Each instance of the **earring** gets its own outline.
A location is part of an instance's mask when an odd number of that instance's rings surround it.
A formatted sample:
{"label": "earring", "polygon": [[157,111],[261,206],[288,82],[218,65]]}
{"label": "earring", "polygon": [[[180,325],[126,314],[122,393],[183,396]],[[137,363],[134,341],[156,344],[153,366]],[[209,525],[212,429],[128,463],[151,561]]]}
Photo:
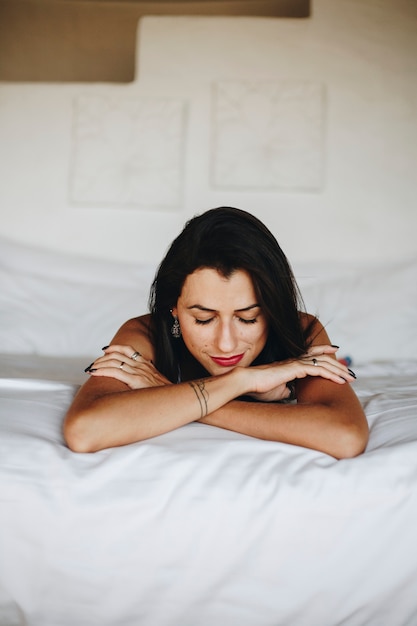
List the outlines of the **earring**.
{"label": "earring", "polygon": [[177,317],[174,317],[174,321],[172,326],[171,328],[171,332],[172,336],[176,339],[179,339],[181,336],[181,330],[179,322]]}

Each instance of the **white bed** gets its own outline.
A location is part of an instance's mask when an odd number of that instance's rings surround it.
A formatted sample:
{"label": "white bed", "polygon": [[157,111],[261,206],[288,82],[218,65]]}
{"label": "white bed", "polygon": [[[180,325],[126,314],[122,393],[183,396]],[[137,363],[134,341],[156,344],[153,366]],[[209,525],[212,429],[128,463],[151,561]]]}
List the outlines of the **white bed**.
{"label": "white bed", "polygon": [[153,268],[88,260],[33,249],[2,240],[0,256],[0,535],[0,626],[417,626],[417,261],[404,262],[394,267],[328,269],[320,265],[295,268],[311,312],[319,313],[334,342],[341,346],[340,356],[351,356],[358,379],[354,384],[372,428],[368,448],[359,458],[338,461],[324,454],[285,444],[267,442],[197,423],[147,441],[92,454],[71,453],[62,438],[62,419],[88,365],[124,319],[144,310]]}

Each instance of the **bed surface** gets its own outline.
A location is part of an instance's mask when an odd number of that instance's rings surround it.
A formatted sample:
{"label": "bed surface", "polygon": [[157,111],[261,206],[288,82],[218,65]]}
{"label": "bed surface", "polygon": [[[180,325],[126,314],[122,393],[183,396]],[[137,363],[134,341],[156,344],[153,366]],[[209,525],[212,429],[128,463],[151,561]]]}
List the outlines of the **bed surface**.
{"label": "bed surface", "polygon": [[[372,434],[366,453],[355,459],[339,461],[321,453],[290,445],[267,442],[201,424],[192,424],[151,440],[93,454],[74,454],[65,447],[61,430],[63,414],[77,388],[78,363],[40,359],[40,368],[33,362],[15,363],[12,376],[0,379],[0,555],[0,586],[23,612],[22,623],[31,626],[120,625],[173,626],[265,626],[412,625],[417,623],[417,543],[415,539],[417,516],[417,362],[371,363],[358,369],[355,388],[367,412]],[[62,382],[59,367],[72,371],[71,382]]]}

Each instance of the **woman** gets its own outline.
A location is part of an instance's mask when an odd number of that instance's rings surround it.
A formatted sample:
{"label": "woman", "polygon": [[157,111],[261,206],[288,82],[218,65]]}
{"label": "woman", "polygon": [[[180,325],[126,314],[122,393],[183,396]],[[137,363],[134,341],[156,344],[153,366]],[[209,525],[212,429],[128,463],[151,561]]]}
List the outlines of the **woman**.
{"label": "woman", "polygon": [[334,357],[338,347],[331,345],[325,330],[317,319],[301,311],[301,301],[289,263],[271,232],[253,215],[238,209],[220,206],[189,221],[180,235],[175,239],[157,272],[151,291],[150,314],[127,321],[116,334],[110,346],[103,348],[104,354],[86,369],[90,378],[81,388],[67,414],[64,426],[65,439],[72,450],[86,452],[126,444],[156,436],[194,421],[228,429],[259,438],[289,443],[319,450],[339,458],[356,456],[364,450],[368,436],[368,426],[361,406],[349,384],[356,375]]}

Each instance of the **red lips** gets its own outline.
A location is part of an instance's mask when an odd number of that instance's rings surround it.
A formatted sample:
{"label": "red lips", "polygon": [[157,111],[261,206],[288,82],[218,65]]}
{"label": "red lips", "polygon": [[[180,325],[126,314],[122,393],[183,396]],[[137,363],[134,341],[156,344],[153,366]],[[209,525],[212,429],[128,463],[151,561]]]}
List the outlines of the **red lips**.
{"label": "red lips", "polygon": [[211,358],[214,362],[222,367],[228,367],[237,365],[241,360],[245,354],[241,354],[232,356],[233,357],[214,357],[212,356]]}

